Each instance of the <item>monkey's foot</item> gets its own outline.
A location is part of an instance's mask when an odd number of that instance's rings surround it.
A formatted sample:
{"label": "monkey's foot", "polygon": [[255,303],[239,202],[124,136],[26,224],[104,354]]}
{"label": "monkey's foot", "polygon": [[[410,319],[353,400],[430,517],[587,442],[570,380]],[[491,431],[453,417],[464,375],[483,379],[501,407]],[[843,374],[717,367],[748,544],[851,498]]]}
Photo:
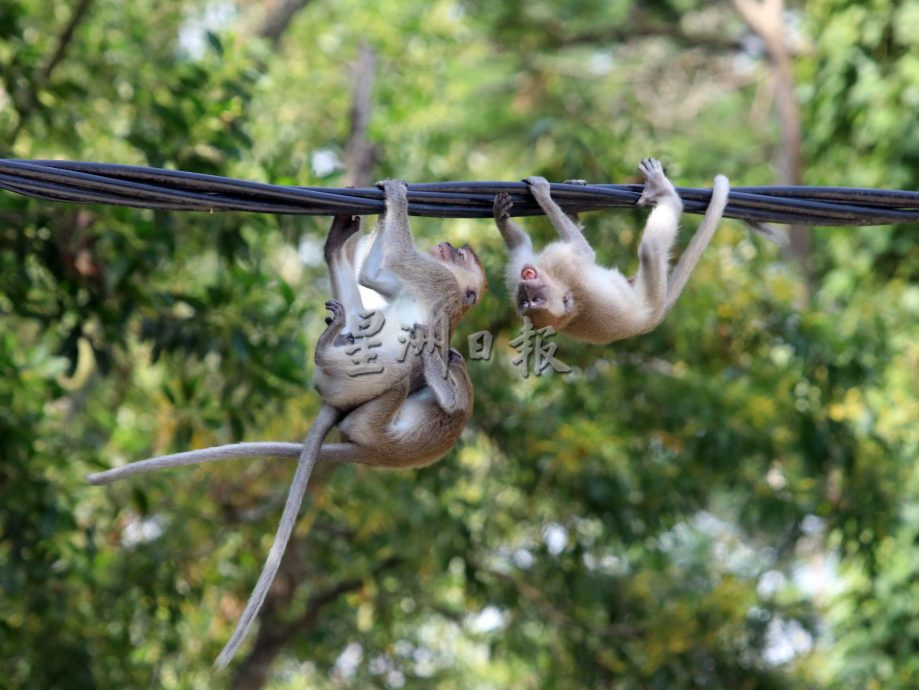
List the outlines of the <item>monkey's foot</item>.
{"label": "monkey's foot", "polygon": [[536,199],[550,199],[550,186],[548,182],[544,177],[538,176],[531,176],[524,179],[523,182],[528,186],[531,193]]}
{"label": "monkey's foot", "polygon": [[328,232],[324,248],[325,261],[329,262],[332,256],[344,245],[346,241],[360,229],[360,216],[336,215]]}
{"label": "monkey's foot", "polygon": [[513,206],[513,201],[510,195],[506,192],[501,192],[495,196],[493,207],[493,213],[496,220],[503,220],[510,217],[510,211]]}
{"label": "monkey's foot", "polygon": [[330,299],[325,302],[325,308],[332,313],[332,316],[326,318],[326,324],[332,326],[330,325],[344,324],[345,318],[345,312],[343,304],[339,301],[335,299]]}
{"label": "monkey's foot", "polygon": [[644,206],[652,202],[656,202],[667,196],[671,196],[678,200],[680,199],[673,186],[665,174],[662,165],[657,159],[647,158],[642,160],[638,167],[645,179],[645,186],[642,194],[637,202],[637,206]]}
{"label": "monkey's foot", "polygon": [[581,186],[585,186],[588,184],[586,180],[582,179],[571,179],[563,181],[565,184],[569,184]]}

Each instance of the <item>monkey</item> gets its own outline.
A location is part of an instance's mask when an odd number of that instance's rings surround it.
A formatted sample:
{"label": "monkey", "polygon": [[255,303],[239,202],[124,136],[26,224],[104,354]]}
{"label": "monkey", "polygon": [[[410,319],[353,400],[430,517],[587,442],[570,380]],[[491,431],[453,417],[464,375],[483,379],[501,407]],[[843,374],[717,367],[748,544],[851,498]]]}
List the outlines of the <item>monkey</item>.
{"label": "monkey", "polygon": [[[330,229],[324,250],[332,284],[334,298],[343,305],[346,316],[337,340],[318,343],[315,356],[316,368],[313,383],[323,401],[341,410],[349,410],[394,388],[402,378],[411,377],[410,392],[421,386],[418,358],[405,357],[407,337],[418,323],[424,325],[426,334],[440,344],[443,360],[440,377],[445,377],[448,366],[445,358],[453,331],[468,309],[476,304],[487,289],[487,280],[481,261],[468,245],[457,248],[448,242],[442,242],[426,253],[416,250],[409,227],[407,189],[404,182],[397,180],[382,181],[386,208],[373,234],[368,239],[358,236],[359,218],[336,217]],[[383,300],[381,328],[366,339],[360,340],[360,314],[365,313],[359,285],[372,290]],[[357,344],[380,343],[369,350],[375,372],[353,376],[354,361],[349,353]]]}
{"label": "monkey", "polygon": [[[402,377],[387,390],[345,414],[324,400],[318,416],[301,448],[290,448],[288,457],[299,458],[276,536],[257,582],[233,633],[214,663],[217,670],[225,667],[235,655],[250,630],[278,570],[312,471],[317,462],[340,464],[355,463],[387,468],[420,467],[436,461],[452,448],[472,414],[473,388],[464,360],[457,350],[449,348],[447,376],[440,373],[443,366],[441,355],[432,348],[423,348],[419,354],[424,384],[411,391],[413,376]],[[333,299],[325,304],[333,315],[317,344],[317,354],[335,343],[346,323],[346,311],[341,302]],[[331,427],[338,422],[342,442],[319,446]],[[221,447],[208,450],[220,453]]]}
{"label": "monkey", "polygon": [[[325,254],[335,297],[325,305],[332,314],[316,345],[316,387],[324,403],[303,444],[237,444],[154,458],[86,477],[91,484],[103,484],[132,475],[168,467],[262,454],[299,459],[276,535],[259,578],[233,633],[214,663],[217,670],[226,666],[244,641],[277,572],[315,463],[357,463],[390,468],[419,467],[436,461],[452,448],[472,414],[472,385],[461,354],[450,347],[445,359],[434,347],[421,346],[419,354],[404,363],[393,357],[392,339],[382,350],[385,374],[389,364],[397,372],[360,387],[342,377],[343,348],[361,339],[355,318],[364,312],[355,274],[358,218],[338,215],[334,220],[326,241]],[[421,330],[424,344],[438,314],[443,313],[446,347],[454,327],[465,311],[479,300],[487,285],[482,264],[469,247],[455,248],[445,242],[431,250],[431,259],[415,250],[408,225],[406,186],[399,181],[384,181],[386,210],[359,273],[359,282],[386,298],[385,313],[395,318],[419,319],[409,331]],[[322,446],[326,434],[338,423],[342,442]],[[391,326],[386,335],[396,336]]]}
{"label": "monkey", "polygon": [[[390,181],[382,183],[387,194],[387,215],[382,219],[363,266],[357,270],[359,218],[348,216],[334,217],[324,249],[335,298],[325,303],[332,315],[317,342],[315,384],[324,404],[343,413],[336,422],[342,434],[342,442],[321,447],[317,462],[339,464],[355,463],[394,468],[421,467],[437,460],[453,446],[472,412],[472,385],[462,356],[454,349],[447,350],[447,377],[443,377],[441,357],[433,348],[423,348],[419,356],[407,356],[404,363],[397,363],[393,346],[385,353],[384,376],[368,385],[345,377],[343,370],[352,360],[343,353],[346,345],[354,341],[354,316],[364,310],[357,279],[397,300],[387,311],[399,319],[427,318],[416,304],[401,293],[411,289],[434,305],[431,311],[442,307],[451,328],[468,308],[478,302],[488,285],[482,264],[470,247],[455,248],[445,241],[431,250],[430,257],[415,250],[408,228],[405,183]],[[151,458],[86,476],[90,484],[101,485],[134,475],[172,467],[246,457],[299,457],[303,444],[258,442],[233,444]],[[386,244],[395,235],[395,251],[386,252]],[[417,322],[412,328],[427,332],[428,327]],[[397,282],[404,278],[410,288],[400,288]],[[356,388],[355,392],[335,390],[336,384],[343,388]],[[412,259],[421,267],[413,272]],[[397,375],[389,375],[390,363]]]}
{"label": "monkey", "polygon": [[[453,347],[448,352],[448,378],[442,379],[439,356],[427,350],[421,353],[433,381],[445,380],[441,387],[424,385],[407,394],[408,379],[401,380],[398,387],[355,408],[337,422],[342,436],[342,442],[322,445],[317,456],[317,463],[336,465],[345,464],[360,464],[387,469],[418,468],[432,464],[452,448],[473,412],[473,389],[463,356]],[[105,485],[121,479],[162,469],[242,458],[267,457],[291,459],[299,457],[306,444],[283,442],[244,442],[188,451],[146,459],[85,476],[90,485]],[[328,327],[338,328],[333,320]]]}
{"label": "monkey", "polygon": [[668,279],[669,257],[675,240],[683,204],[659,161],[647,157],[638,166],[645,180],[644,189],[636,203],[640,206],[655,204],[645,224],[638,252],[640,265],[636,276],[627,279],[618,269],[598,266],[594,251],[583,234],[576,215],[567,215],[551,197],[549,183],[542,177],[534,176],[523,180],[558,232],[560,240],[549,244],[539,253],[534,252],[530,237],[510,219],[511,197],[504,192],[496,196],[493,208],[495,221],[509,252],[506,280],[518,313],[529,318],[536,329],[550,326],[576,340],[604,344],[649,332],[662,322],[674,305],[717,227],[728,200],[729,182],[722,174],[715,178],[711,200],[702,222]]}
{"label": "monkey", "polygon": [[[299,459],[276,535],[258,580],[233,633],[215,661],[214,667],[219,671],[230,662],[247,636],[279,568],[312,472],[316,463],[342,464],[355,463],[390,469],[426,466],[438,460],[454,446],[472,413],[473,389],[463,357],[451,347],[448,354],[448,374],[445,380],[441,373],[440,354],[426,349],[420,353],[430,381],[444,383],[431,386],[424,385],[409,394],[409,378],[403,378],[392,389],[352,410],[342,418],[340,411],[324,402],[303,444],[283,443],[244,443],[215,447],[155,458],[87,476],[89,483],[100,485],[130,476],[165,468],[243,457],[264,455]],[[342,305],[330,299],[330,307],[334,314],[326,333],[339,333],[345,321]],[[337,422],[343,439],[340,443],[318,445]]]}

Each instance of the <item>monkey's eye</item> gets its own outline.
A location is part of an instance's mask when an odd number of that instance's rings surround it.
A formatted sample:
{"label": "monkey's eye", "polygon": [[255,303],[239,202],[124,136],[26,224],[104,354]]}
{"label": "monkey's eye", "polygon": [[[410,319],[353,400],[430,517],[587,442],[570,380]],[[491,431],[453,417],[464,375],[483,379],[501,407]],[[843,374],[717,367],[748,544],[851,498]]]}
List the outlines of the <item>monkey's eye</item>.
{"label": "monkey's eye", "polygon": [[467,252],[465,248],[459,248],[458,252],[462,260],[466,260],[467,256]]}

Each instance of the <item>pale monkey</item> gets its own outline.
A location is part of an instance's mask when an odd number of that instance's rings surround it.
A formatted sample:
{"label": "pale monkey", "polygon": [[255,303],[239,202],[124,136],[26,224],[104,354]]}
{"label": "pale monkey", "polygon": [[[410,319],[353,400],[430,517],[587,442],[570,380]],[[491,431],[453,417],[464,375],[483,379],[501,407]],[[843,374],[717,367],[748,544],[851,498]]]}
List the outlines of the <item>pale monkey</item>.
{"label": "pale monkey", "polygon": [[716,229],[728,200],[729,186],[727,178],[720,175],[715,178],[711,201],[701,224],[668,280],[670,255],[676,236],[682,201],[665,174],[659,161],[649,158],[641,161],[639,168],[645,179],[644,191],[636,203],[641,206],[655,204],[645,225],[638,253],[640,265],[636,276],[628,278],[616,269],[597,266],[595,252],[584,237],[576,217],[567,215],[551,197],[549,184],[542,176],[525,179],[531,192],[558,232],[560,240],[549,244],[539,253],[534,252],[530,238],[509,216],[513,201],[507,193],[497,194],[494,205],[494,216],[509,252],[506,280],[519,314],[529,317],[536,328],[551,326],[575,339],[595,343],[608,343],[648,332],[660,323],[673,306]]}

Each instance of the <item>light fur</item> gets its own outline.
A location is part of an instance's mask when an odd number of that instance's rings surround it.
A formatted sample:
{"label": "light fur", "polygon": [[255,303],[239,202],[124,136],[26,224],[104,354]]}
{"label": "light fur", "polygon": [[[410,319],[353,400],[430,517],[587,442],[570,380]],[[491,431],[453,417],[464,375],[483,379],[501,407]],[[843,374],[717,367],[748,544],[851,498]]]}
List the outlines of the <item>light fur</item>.
{"label": "light fur", "polygon": [[645,158],[639,167],[645,177],[645,188],[637,204],[654,204],[643,231],[638,253],[639,269],[635,277],[627,278],[618,269],[598,266],[594,252],[585,238],[576,215],[565,213],[551,197],[549,183],[542,177],[531,177],[526,180],[533,195],[561,237],[536,253],[529,237],[510,217],[511,199],[506,193],[496,197],[494,208],[495,219],[509,252],[506,281],[519,313],[528,316],[536,328],[551,326],[577,340],[600,344],[608,343],[648,332],[660,324],[672,308],[718,226],[729,196],[728,178],[720,175],[715,178],[711,201],[701,225],[668,278],[670,254],[676,238],[683,203],[657,160]]}

